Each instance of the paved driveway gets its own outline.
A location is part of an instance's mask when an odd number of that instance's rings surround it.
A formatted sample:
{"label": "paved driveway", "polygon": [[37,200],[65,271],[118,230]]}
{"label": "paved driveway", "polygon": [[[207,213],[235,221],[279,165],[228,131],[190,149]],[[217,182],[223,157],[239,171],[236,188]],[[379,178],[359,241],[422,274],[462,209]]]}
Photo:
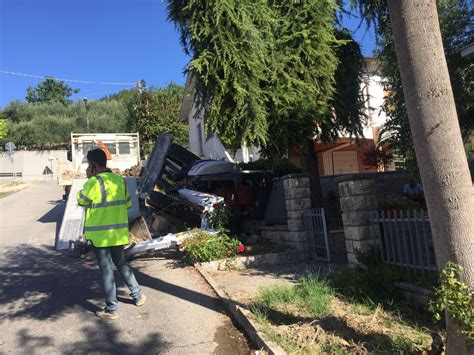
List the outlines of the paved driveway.
{"label": "paved driveway", "polygon": [[94,311],[104,304],[99,282],[99,273],[94,261],[72,258],[53,250],[54,239],[65,207],[60,200],[62,191],[56,184],[45,183],[35,185],[0,200],[0,334],[0,353],[53,353],[70,354],[93,353],[134,354],[149,353],[196,354],[246,354],[250,351],[245,339],[224,313],[222,306],[209,287],[192,267],[182,265],[179,261],[179,256],[173,253],[153,259],[136,260],[132,263],[138,280],[148,298],[146,305],[137,309],[131,302],[126,287],[119,281],[120,318],[116,321],[105,321],[94,316]]}

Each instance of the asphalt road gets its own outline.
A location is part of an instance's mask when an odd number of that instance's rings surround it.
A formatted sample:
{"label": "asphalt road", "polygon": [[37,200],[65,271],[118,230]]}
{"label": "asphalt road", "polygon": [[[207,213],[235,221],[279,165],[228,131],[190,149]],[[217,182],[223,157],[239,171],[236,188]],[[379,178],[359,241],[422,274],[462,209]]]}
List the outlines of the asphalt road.
{"label": "asphalt road", "polygon": [[177,254],[171,253],[152,259],[139,259],[132,262],[138,280],[148,298],[147,304],[139,308],[133,305],[128,296],[128,291],[117,274],[120,318],[115,321],[107,321],[96,318],[93,312],[103,305],[99,271],[94,260],[75,259],[53,250],[54,241],[64,209],[64,204],[60,201],[62,192],[59,186],[51,183],[41,183],[0,199],[0,353],[27,354],[81,354],[86,353],[109,354],[248,354],[250,350],[245,338],[233,325],[216,296],[194,268],[182,265]]}

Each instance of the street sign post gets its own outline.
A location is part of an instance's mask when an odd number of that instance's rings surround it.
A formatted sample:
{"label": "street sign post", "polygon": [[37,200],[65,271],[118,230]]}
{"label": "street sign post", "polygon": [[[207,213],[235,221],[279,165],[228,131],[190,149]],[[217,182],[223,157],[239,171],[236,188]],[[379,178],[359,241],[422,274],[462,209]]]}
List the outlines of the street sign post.
{"label": "street sign post", "polygon": [[16,148],[15,144],[12,142],[7,142],[5,145],[5,149],[8,151],[6,152],[13,153]]}
{"label": "street sign post", "polygon": [[5,145],[5,149],[7,152],[10,158],[12,166],[13,177],[14,183],[16,180],[16,173],[14,165],[14,160],[13,155],[16,148],[15,144],[12,142],[7,142]]}

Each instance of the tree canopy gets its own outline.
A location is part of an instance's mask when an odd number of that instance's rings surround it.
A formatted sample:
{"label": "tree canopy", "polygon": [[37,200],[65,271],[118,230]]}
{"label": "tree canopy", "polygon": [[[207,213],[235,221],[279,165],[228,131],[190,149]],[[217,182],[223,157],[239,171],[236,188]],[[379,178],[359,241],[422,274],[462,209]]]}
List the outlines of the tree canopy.
{"label": "tree canopy", "polygon": [[71,102],[69,99],[72,95],[79,92],[79,89],[74,89],[67,85],[62,81],[58,81],[50,77],[46,77],[46,79],[35,87],[28,87],[27,92],[26,101],[30,103],[57,102],[59,102],[65,105]]}
{"label": "tree canopy", "polygon": [[168,86],[159,90],[144,90],[139,93],[135,93],[133,97],[128,102],[128,125],[132,131],[140,132],[140,138],[144,145],[146,152],[150,151],[158,134],[172,131],[174,143],[186,145],[188,140],[188,133],[187,122],[181,122],[179,116],[180,108],[184,93],[184,87],[174,84],[169,84]]}
{"label": "tree canopy", "polygon": [[347,31],[336,31],[335,16],[337,9],[336,2],[332,0],[290,1],[238,1],[220,0],[210,3],[203,0],[168,0],[169,19],[174,21],[181,35],[181,40],[186,52],[192,56],[187,69],[196,79],[196,93],[198,104],[206,110],[206,124],[226,145],[259,144],[263,153],[269,156],[283,156],[293,144],[302,145],[308,139],[312,140],[316,136],[327,139],[334,138],[343,128],[353,135],[360,132],[363,105],[359,86],[363,63],[359,47],[351,38]]}
{"label": "tree canopy", "polygon": [[0,139],[4,139],[2,138],[6,137],[8,130],[7,124],[7,120],[2,118],[0,118]]}
{"label": "tree canopy", "polygon": [[86,114],[89,119],[90,125],[89,131],[103,133],[128,132],[137,132],[146,139],[154,139],[159,132],[170,131],[177,137],[179,143],[187,144],[187,132],[186,123],[180,123],[178,117],[183,91],[183,87],[171,83],[167,88],[150,88],[146,94],[151,103],[148,117],[139,117],[136,110],[139,106],[140,96],[137,90],[125,90],[98,100],[89,100],[86,105],[81,101],[64,103],[59,101],[46,101],[33,103],[16,101],[11,102],[0,111],[0,115],[8,126],[8,132],[0,140],[2,147],[6,141],[13,141],[19,149],[41,149],[63,147],[70,144],[70,132],[86,133]]}
{"label": "tree canopy", "polygon": [[265,91],[259,86],[268,75],[268,49],[274,17],[273,11],[267,6],[267,2],[263,0],[252,1],[248,0],[235,1],[227,0],[208,1],[204,0],[193,0],[187,1],[175,0],[168,2],[169,19],[175,22],[181,36],[181,41],[185,50],[192,58],[187,69],[196,79],[196,96],[199,104],[207,110],[207,126],[218,134],[224,144],[235,145],[243,142],[254,143],[262,143],[266,142],[267,122],[266,102]]}

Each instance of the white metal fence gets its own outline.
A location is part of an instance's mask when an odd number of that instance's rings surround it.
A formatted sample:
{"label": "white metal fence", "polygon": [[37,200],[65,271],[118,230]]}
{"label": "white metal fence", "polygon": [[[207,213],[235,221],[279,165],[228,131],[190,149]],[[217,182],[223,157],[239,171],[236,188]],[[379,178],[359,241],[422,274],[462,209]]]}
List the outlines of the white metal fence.
{"label": "white metal fence", "polygon": [[303,214],[304,218],[304,222],[308,248],[311,257],[330,262],[330,254],[324,208],[315,208],[313,209],[306,209]]}
{"label": "white metal fence", "polygon": [[429,271],[437,271],[437,268],[429,220],[427,212],[422,210],[402,210],[400,211],[375,211],[372,216],[372,222],[374,223],[375,235],[382,259],[385,263],[397,266]]}

